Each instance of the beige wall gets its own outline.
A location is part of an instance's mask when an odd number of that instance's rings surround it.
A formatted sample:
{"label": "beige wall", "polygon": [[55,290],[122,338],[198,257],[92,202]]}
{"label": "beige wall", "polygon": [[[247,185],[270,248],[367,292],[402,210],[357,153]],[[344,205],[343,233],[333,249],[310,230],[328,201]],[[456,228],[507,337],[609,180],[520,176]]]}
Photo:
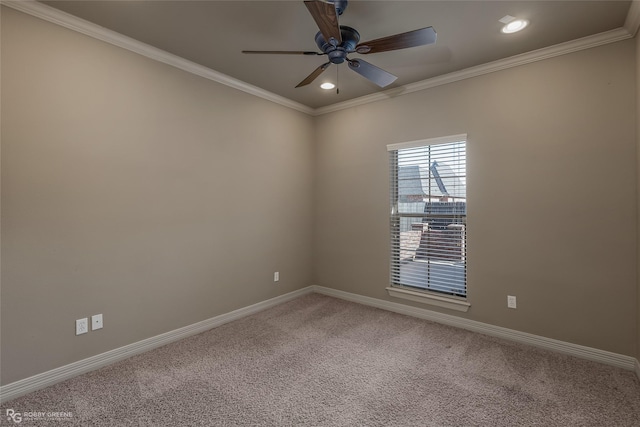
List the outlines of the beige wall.
{"label": "beige wall", "polygon": [[[2,8],[2,307],[2,384],[8,383],[310,285],[312,232],[313,118],[6,8]],[[104,314],[104,329],[75,337],[73,320],[99,313]],[[273,271],[280,271],[280,283],[273,283]]]}
{"label": "beige wall", "polygon": [[[323,116],[316,119],[2,7],[2,160],[2,257],[1,330],[2,385],[303,287],[312,283],[388,300],[388,170],[386,144],[468,132],[469,218],[469,301],[473,304],[466,318],[629,355],[640,354],[640,281],[636,281],[637,193],[636,129],[637,115],[634,62],[640,42],[629,40]],[[105,329],[75,337],[73,320],[103,312]],[[518,296],[518,310],[506,309],[506,294]],[[281,281],[274,285],[271,273],[281,271]]]}
{"label": "beige wall", "polygon": [[[627,355],[636,355],[636,174],[634,40],[628,40],[322,116],[317,120],[315,284],[391,301],[385,291],[389,275],[389,213],[387,144],[468,132],[468,300],[472,305],[466,318]],[[506,309],[507,294],[518,296],[518,310]],[[456,314],[430,306],[434,310]]]}

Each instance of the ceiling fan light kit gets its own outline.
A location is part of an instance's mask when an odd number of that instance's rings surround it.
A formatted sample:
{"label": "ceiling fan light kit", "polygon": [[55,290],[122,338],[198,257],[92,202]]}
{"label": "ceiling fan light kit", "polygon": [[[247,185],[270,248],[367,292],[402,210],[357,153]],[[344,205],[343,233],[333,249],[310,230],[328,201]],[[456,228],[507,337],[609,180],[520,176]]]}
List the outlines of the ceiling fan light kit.
{"label": "ceiling fan light kit", "polygon": [[315,56],[320,55],[327,55],[328,62],[321,65],[295,87],[297,88],[310,84],[332,64],[341,64],[346,61],[349,68],[381,87],[385,87],[394,82],[398,77],[361,59],[352,59],[347,56],[351,54],[358,54],[362,55],[402,49],[436,43],[437,34],[432,27],[428,27],[360,43],[360,33],[355,29],[345,25],[339,25],[338,16],[342,15],[348,4],[348,0],[308,0],[304,2],[320,31],[315,36],[315,43],[322,52],[304,51],[241,51],[247,54],[287,54]]}

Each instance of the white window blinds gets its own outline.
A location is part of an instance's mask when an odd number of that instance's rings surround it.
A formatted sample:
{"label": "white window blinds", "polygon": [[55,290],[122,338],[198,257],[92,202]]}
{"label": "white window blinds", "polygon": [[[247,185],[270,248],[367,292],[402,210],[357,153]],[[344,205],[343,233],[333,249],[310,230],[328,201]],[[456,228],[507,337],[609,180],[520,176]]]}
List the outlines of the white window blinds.
{"label": "white window blinds", "polygon": [[388,146],[390,162],[391,215],[390,220],[391,242],[391,285],[419,290],[430,291],[462,297],[466,295],[466,134]]}

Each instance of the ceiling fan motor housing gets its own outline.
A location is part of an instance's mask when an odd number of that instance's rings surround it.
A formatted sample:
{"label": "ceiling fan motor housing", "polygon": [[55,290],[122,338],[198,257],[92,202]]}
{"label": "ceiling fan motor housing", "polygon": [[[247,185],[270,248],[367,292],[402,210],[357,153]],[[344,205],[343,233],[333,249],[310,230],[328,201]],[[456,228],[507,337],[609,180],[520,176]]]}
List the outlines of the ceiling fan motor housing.
{"label": "ceiling fan motor housing", "polygon": [[322,33],[323,32],[318,32],[315,37],[315,41],[320,50],[328,55],[329,60],[331,63],[338,64],[343,63],[346,59],[347,54],[354,51],[360,39],[360,35],[356,29],[342,25],[340,27],[342,41],[343,42],[336,46],[326,41]]}

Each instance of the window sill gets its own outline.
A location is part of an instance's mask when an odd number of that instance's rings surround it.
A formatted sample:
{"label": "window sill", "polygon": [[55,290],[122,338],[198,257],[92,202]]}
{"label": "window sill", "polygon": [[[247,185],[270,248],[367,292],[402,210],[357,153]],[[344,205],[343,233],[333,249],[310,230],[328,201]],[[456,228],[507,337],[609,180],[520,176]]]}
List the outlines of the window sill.
{"label": "window sill", "polygon": [[387,287],[388,294],[393,297],[405,299],[426,304],[434,305],[457,311],[467,312],[470,306],[468,302],[462,300],[420,292],[394,287]]}

